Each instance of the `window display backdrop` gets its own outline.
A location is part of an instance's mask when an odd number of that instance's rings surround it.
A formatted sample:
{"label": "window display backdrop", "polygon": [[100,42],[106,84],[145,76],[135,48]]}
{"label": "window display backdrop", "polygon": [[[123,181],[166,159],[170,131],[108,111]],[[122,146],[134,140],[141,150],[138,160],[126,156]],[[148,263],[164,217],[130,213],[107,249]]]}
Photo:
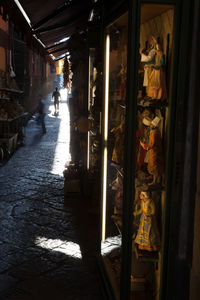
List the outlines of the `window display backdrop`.
{"label": "window display backdrop", "polygon": [[[160,285],[160,279],[162,264],[163,227],[165,215],[166,173],[167,156],[170,101],[169,97],[170,89],[170,81],[173,33],[174,8],[170,5],[150,4],[142,4],[140,12],[140,33],[138,55],[138,80],[136,121],[133,115],[133,122],[136,122],[135,151],[135,169],[133,186],[135,191],[132,208],[133,221],[132,228],[132,252],[130,284],[131,290],[130,299],[159,299]],[[128,12],[107,27],[105,53],[104,125],[103,158],[102,210],[102,236],[101,251],[114,292],[116,299],[120,299],[120,285],[122,277],[122,258],[123,208],[126,204],[126,200],[123,196],[124,182],[124,148],[127,94],[126,93],[128,33]]]}

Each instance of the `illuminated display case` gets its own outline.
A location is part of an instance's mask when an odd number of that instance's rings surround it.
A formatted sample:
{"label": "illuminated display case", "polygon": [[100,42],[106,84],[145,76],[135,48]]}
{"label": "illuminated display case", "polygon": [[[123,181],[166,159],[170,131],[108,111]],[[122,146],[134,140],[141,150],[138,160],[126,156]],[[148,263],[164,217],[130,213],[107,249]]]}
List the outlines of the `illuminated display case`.
{"label": "illuminated display case", "polygon": [[135,5],[136,13],[128,11],[117,17],[105,27],[104,106],[102,122],[102,174],[101,197],[102,212],[101,225],[101,255],[105,273],[111,285],[114,299],[125,299],[144,300],[159,299],[163,291],[162,289],[163,273],[166,267],[167,231],[166,225],[169,219],[170,201],[169,197],[170,179],[171,154],[173,150],[173,142],[174,110],[176,103],[173,92],[175,88],[175,66],[173,62],[175,48],[175,27],[178,23],[175,19],[176,6],[165,2],[161,3],[139,2],[139,6]]}
{"label": "illuminated display case", "polygon": [[162,265],[164,238],[164,227],[165,215],[167,182],[168,150],[170,138],[169,134],[171,101],[170,97],[171,85],[171,75],[173,51],[174,13],[174,5],[146,4],[142,4],[140,12],[139,47],[137,98],[136,117],[135,150],[135,181],[134,186],[135,196],[133,202],[133,223],[132,246],[131,279],[131,295],[133,299],[139,299],[144,296],[147,299],[159,299],[160,291],[160,281]]}

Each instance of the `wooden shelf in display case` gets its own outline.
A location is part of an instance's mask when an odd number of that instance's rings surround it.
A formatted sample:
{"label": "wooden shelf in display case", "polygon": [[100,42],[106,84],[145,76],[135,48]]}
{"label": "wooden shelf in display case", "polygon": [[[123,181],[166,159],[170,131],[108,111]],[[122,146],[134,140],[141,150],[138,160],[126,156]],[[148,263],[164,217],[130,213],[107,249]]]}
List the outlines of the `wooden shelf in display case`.
{"label": "wooden shelf in display case", "polygon": [[144,104],[140,104],[140,102],[137,106],[139,107],[137,108],[151,108],[160,109],[164,109],[168,108],[168,105],[166,104],[162,104],[164,105],[160,104],[156,104],[152,103],[153,104],[146,104],[146,106],[144,102]]}
{"label": "wooden shelf in display case", "polygon": [[159,253],[157,251],[153,252],[144,251],[139,249],[136,247],[135,247],[136,259],[137,257],[138,261],[143,262],[159,262]]}

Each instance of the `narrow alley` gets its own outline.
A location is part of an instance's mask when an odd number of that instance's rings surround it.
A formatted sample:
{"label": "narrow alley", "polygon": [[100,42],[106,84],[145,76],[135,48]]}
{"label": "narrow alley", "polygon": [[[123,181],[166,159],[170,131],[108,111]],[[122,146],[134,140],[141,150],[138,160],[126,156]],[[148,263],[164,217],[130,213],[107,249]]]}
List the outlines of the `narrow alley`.
{"label": "narrow alley", "polygon": [[0,300],[199,300],[200,287],[200,94],[199,84],[200,44],[200,0],[155,0],[47,0],[0,0]]}
{"label": "narrow alley", "polygon": [[60,114],[54,117],[54,108],[50,93],[45,97],[47,112],[45,121],[47,133],[42,135],[41,125],[37,125],[34,119],[30,120],[26,129],[25,145],[17,150],[8,162],[0,168],[0,266],[0,299],[38,300],[43,299],[67,300],[104,299],[94,254],[97,246],[97,218],[87,212],[88,201],[79,197],[64,199],[64,183],[63,172],[66,161],[70,161],[69,143],[70,123],[67,95],[66,90],[61,90]]}

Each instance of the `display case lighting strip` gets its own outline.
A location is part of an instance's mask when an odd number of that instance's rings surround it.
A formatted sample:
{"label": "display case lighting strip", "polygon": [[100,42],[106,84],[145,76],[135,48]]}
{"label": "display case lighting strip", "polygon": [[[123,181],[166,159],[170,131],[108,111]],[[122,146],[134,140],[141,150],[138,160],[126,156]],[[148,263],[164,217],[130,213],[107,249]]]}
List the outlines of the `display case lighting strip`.
{"label": "display case lighting strip", "polygon": [[109,73],[110,55],[110,36],[111,35],[107,34],[106,39],[106,58],[105,75],[105,116],[104,123],[105,121],[104,128],[104,138],[107,143],[108,133],[108,112],[109,94]]}
{"label": "display case lighting strip", "polygon": [[87,145],[88,143],[87,156],[87,170],[89,170],[90,164],[90,131],[88,131],[88,141]]}
{"label": "display case lighting strip", "polygon": [[111,35],[107,34],[106,39],[106,50],[105,71],[105,97],[104,118],[104,147],[103,168],[103,197],[102,218],[102,241],[105,241],[106,231],[106,216],[107,192],[107,149],[108,129],[108,119],[109,99],[109,74],[110,54],[110,36]]}
{"label": "display case lighting strip", "polygon": [[91,82],[90,84],[91,78],[91,57],[89,54],[89,65],[88,80],[88,111],[90,111],[90,107],[91,93]]}

